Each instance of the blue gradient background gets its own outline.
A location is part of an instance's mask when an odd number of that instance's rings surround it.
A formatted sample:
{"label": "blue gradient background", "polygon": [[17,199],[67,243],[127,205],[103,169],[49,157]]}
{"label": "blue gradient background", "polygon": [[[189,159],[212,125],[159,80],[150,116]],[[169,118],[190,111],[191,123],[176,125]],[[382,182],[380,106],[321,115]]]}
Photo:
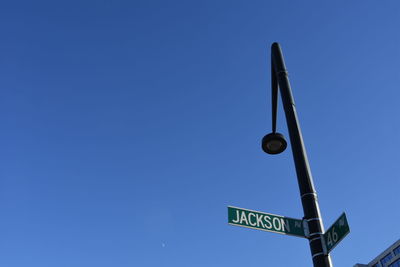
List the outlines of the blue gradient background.
{"label": "blue gradient background", "polygon": [[[303,217],[292,157],[289,148],[283,155],[268,156],[260,150],[260,139],[270,131],[270,44],[280,42],[283,49],[326,228],[345,210],[352,232],[331,252],[334,266],[352,266],[357,262],[366,263],[399,238],[399,142],[400,124],[399,114],[400,52],[400,2],[392,1],[153,1],[9,1],[0,3],[0,267],[135,266],[194,266],[312,266],[308,243],[303,239],[227,225],[227,206],[230,205],[298,218]],[[280,104],[278,130],[288,134]]]}

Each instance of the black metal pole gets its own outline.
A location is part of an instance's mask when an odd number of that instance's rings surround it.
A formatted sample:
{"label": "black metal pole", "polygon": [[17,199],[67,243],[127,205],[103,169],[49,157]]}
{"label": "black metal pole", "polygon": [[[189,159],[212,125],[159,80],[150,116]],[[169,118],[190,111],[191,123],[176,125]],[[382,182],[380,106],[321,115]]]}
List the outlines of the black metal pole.
{"label": "black metal pole", "polygon": [[324,255],[322,243],[323,225],[318,203],[316,191],[314,187],[313,181],[307,156],[297,115],[294,101],[281,49],[278,43],[273,43],[271,48],[272,76],[272,80],[276,79],[280,90],[287,123],[294,160],[304,214],[304,219],[308,222],[309,232],[309,241],[314,267],[331,267],[332,265],[329,255]]}

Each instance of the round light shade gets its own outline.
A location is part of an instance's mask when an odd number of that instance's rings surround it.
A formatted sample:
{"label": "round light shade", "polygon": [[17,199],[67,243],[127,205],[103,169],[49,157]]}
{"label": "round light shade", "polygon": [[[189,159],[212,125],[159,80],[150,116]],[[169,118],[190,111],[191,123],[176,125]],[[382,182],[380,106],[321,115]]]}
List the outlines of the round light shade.
{"label": "round light shade", "polygon": [[270,133],[263,137],[262,142],[262,147],[263,151],[269,154],[278,154],[282,152],[286,149],[287,145],[287,143],[283,135],[279,133]]}

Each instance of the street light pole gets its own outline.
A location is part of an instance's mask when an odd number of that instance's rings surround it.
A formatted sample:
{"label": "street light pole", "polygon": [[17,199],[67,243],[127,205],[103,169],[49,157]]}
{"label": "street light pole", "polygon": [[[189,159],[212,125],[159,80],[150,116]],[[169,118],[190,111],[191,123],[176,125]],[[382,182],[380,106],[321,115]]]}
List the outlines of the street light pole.
{"label": "street light pole", "polygon": [[[273,133],[269,135],[276,134],[276,121],[278,94],[278,87],[280,90],[289,133],[292,150],[297,176],[300,193],[304,214],[304,218],[307,222],[309,230],[309,234],[308,238],[310,246],[312,257],[314,267],[331,267],[332,265],[329,255],[325,255],[322,244],[323,240],[323,234],[324,230],[319,208],[316,191],[314,186],[310,168],[297,115],[285,64],[281,49],[278,43],[273,43],[271,49],[272,99],[272,115]],[[271,154],[277,154],[268,152],[264,148],[269,146],[263,138],[263,150]]]}

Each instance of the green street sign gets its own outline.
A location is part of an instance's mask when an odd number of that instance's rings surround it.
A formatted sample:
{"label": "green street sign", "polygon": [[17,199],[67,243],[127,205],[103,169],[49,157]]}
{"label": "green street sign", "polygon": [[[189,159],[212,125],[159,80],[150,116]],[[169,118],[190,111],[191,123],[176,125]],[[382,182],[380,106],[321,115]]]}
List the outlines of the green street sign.
{"label": "green street sign", "polygon": [[325,244],[325,254],[327,254],[345,237],[350,231],[350,230],[345,213],[343,213],[333,224],[324,234],[323,236]]}
{"label": "green street sign", "polygon": [[277,233],[296,236],[301,237],[305,237],[302,220],[266,213],[234,207],[228,206],[228,224],[244,227]]}

